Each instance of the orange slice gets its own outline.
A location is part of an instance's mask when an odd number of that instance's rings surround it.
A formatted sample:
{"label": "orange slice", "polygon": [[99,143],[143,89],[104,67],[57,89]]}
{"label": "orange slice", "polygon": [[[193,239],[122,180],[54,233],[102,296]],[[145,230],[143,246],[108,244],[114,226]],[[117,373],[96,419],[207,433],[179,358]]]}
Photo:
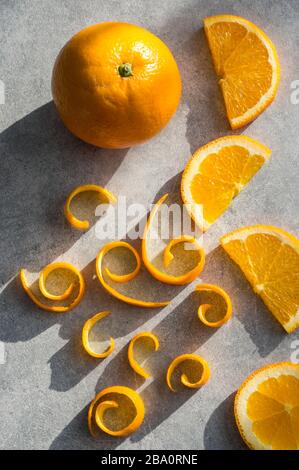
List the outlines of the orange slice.
{"label": "orange slice", "polygon": [[244,227],[222,237],[221,242],[224,249],[233,260],[237,263],[252,286],[254,290],[263,300],[272,313],[288,333],[294,331],[299,325],[299,240],[292,235],[276,227],[263,225]]}
{"label": "orange slice", "polygon": [[299,365],[285,362],[266,366],[254,372],[241,386],[236,395],[234,408],[236,421],[241,435],[245,442],[251,449],[260,450],[299,450]]}
{"label": "orange slice", "polygon": [[223,94],[228,118],[232,129],[240,128],[255,119],[275,98],[280,78],[280,66],[278,56],[274,45],[265,33],[253,23],[241,17],[229,15],[219,15],[205,18],[204,23],[205,33],[207,37],[216,72],[220,79],[219,83]]}
{"label": "orange slice", "polygon": [[223,137],[210,142],[196,151],[184,170],[181,183],[181,195],[186,208],[188,212],[193,219],[202,230],[206,231],[210,226],[229,206],[233,200],[269,158],[271,154],[271,150],[260,143],[246,136],[231,136]]}

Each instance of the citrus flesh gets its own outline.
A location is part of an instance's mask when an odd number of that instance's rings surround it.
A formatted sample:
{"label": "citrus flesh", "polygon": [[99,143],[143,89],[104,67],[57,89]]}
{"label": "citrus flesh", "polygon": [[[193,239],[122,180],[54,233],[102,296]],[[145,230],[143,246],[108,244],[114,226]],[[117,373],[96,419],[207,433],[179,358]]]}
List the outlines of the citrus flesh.
{"label": "citrus flesh", "polygon": [[220,138],[209,143],[197,150],[183,172],[181,187],[181,195],[187,209],[191,216],[202,230],[206,231],[209,227],[229,206],[234,198],[251,179],[262,166],[269,158],[271,154],[271,150],[258,142],[246,136],[229,136]]}
{"label": "citrus flesh", "polygon": [[278,56],[274,45],[264,32],[253,23],[241,17],[230,15],[219,15],[205,18],[204,26],[216,73],[220,79],[219,83],[223,94],[227,115],[232,129],[241,127],[255,119],[275,98],[280,78],[280,68]]}
{"label": "citrus flesh", "polygon": [[221,242],[224,249],[233,260],[239,266],[257,294],[261,297],[271,312],[289,334],[299,326],[299,240],[292,235],[276,227],[263,225],[256,226],[244,227],[222,237]]}
{"label": "citrus flesh", "polygon": [[291,363],[285,362],[266,366],[256,371],[243,383],[239,389],[235,399],[235,415],[237,424],[241,435],[248,446],[253,449],[260,450],[299,450],[299,365]]}

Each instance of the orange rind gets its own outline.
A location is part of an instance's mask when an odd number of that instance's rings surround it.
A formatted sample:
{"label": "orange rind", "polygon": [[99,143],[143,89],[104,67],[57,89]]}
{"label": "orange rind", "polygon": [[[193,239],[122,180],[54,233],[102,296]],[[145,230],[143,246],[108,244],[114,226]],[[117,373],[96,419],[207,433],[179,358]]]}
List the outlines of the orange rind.
{"label": "orange rind", "polygon": [[74,216],[71,210],[71,204],[74,198],[81,193],[86,192],[94,192],[98,193],[99,197],[105,198],[110,204],[114,204],[116,202],[116,198],[111,192],[104,188],[97,185],[89,184],[87,185],[83,185],[79,186],[72,191],[67,198],[64,208],[64,212],[65,216],[70,224],[75,228],[81,230],[87,230],[90,226],[90,222],[87,220],[80,220]]}
{"label": "orange rind", "polygon": [[[46,301],[61,302],[71,298],[72,294],[74,296],[68,305],[59,305],[43,302],[31,289],[26,280],[26,270],[21,268],[20,277],[21,284],[25,291],[34,303],[40,308],[47,311],[59,313],[66,312],[76,307],[83,297],[85,290],[85,282],[82,274],[76,267],[69,263],[65,262],[55,262],[44,267],[44,269],[40,272],[38,284],[39,289],[39,293]],[[70,283],[70,285],[60,294],[50,292],[46,286],[48,276],[52,273],[61,270],[65,270],[75,275],[76,281]]]}
{"label": "orange rind", "polygon": [[113,352],[115,344],[113,337],[110,337],[110,344],[104,352],[100,353],[95,352],[90,345],[89,336],[92,330],[96,323],[110,314],[111,312],[107,311],[103,311],[96,314],[86,321],[83,327],[82,332],[82,343],[85,350],[89,355],[95,358],[102,359],[107,357]]}
{"label": "orange rind", "polygon": [[189,235],[182,235],[169,241],[164,250],[163,259],[164,268],[167,269],[174,257],[172,253],[173,247],[181,243],[188,243],[193,245],[193,250],[199,252],[199,261],[195,267],[182,275],[176,276],[160,270],[153,264],[149,258],[147,250],[147,242],[150,232],[153,220],[162,204],[164,203],[168,196],[166,193],[155,205],[150,214],[145,227],[142,242],[142,258],[145,266],[152,276],[156,279],[167,284],[182,285],[189,283],[196,279],[203,270],[205,262],[205,252],[197,239]]}
{"label": "orange rind", "polygon": [[217,328],[228,322],[231,317],[232,313],[232,303],[230,297],[223,289],[216,285],[208,284],[200,284],[194,289],[198,292],[204,292],[213,293],[220,297],[224,300],[226,308],[223,314],[219,320],[209,320],[207,317],[207,313],[214,307],[210,304],[201,304],[198,309],[198,317],[200,321],[204,323],[207,327]]}
{"label": "orange rind", "polygon": [[166,377],[166,381],[168,386],[170,390],[174,392],[176,391],[171,382],[172,376],[176,368],[180,365],[189,363],[194,368],[199,370],[199,379],[194,382],[189,379],[186,373],[182,373],[180,379],[181,383],[186,387],[192,389],[199,388],[208,382],[210,375],[210,369],[208,364],[206,360],[200,356],[195,354],[185,354],[178,356],[172,361],[167,370]]}
{"label": "orange rind", "polygon": [[[128,387],[122,386],[113,386],[105,389],[98,393],[94,400],[91,402],[88,413],[88,427],[93,437],[97,437],[95,430],[96,427],[107,434],[114,437],[121,437],[126,436],[136,431],[142,423],[144,418],[144,404],[142,399],[136,391]],[[108,410],[116,409],[115,410],[120,412],[121,403],[117,402],[124,398],[129,401],[130,405],[134,408],[134,415],[129,422],[117,429],[113,429],[109,427],[105,419],[105,415]]]}
{"label": "orange rind", "polygon": [[136,267],[133,271],[129,273],[124,275],[120,275],[112,273],[109,269],[105,268],[105,272],[108,277],[112,280],[116,282],[122,283],[127,282],[135,278],[138,274],[140,270],[141,264],[141,260],[139,255],[136,249],[128,243],[123,241],[114,241],[108,243],[102,247],[97,256],[96,261],[96,270],[99,281],[107,292],[117,299],[132,305],[149,308],[155,308],[162,307],[168,305],[169,301],[159,302],[155,302],[140,300],[126,295],[119,292],[105,281],[104,277],[103,266],[102,266],[105,255],[112,250],[116,248],[122,247],[129,250],[133,255],[136,261]]}
{"label": "orange rind", "polygon": [[157,337],[153,334],[149,332],[140,332],[132,338],[129,344],[128,351],[128,357],[129,363],[133,370],[138,374],[145,379],[149,378],[152,376],[139,364],[134,355],[134,347],[137,342],[143,342],[150,339],[151,347],[155,353],[159,348],[159,342]]}

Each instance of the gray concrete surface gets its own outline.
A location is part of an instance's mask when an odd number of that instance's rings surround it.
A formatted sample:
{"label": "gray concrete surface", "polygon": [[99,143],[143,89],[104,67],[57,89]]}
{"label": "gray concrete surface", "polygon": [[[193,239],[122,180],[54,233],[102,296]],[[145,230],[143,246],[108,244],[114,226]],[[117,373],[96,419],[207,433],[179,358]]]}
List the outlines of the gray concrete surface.
{"label": "gray concrete surface", "polygon": [[[257,367],[266,363],[290,359],[298,334],[287,336],[252,291],[238,270],[226,259],[218,245],[218,236],[239,226],[262,222],[280,226],[298,235],[298,191],[299,105],[291,104],[291,83],[299,78],[299,5],[297,0],[271,1],[127,0],[63,0],[2,0],[0,6],[1,27],[0,78],[5,85],[5,104],[0,105],[1,135],[0,139],[1,237],[0,241],[1,293],[0,339],[1,353],[0,376],[0,448],[8,449],[245,449],[235,427],[232,410],[234,392],[246,376]],[[230,324],[216,331],[210,331],[200,326],[194,315],[196,303],[191,293],[193,286],[172,292],[174,299],[171,305],[159,311],[135,309],[110,298],[93,278],[94,258],[101,244],[92,230],[84,234],[72,230],[63,219],[62,208],[66,195],[73,186],[89,182],[101,184],[133,201],[148,204],[164,191],[177,191],[179,176],[192,151],[210,140],[230,133],[202,29],[202,20],[206,15],[228,12],[245,16],[263,27],[276,44],[281,61],[282,77],[277,100],[263,115],[241,132],[261,140],[273,149],[273,157],[206,235],[207,264],[202,280],[220,283],[231,294],[234,306],[234,317]],[[51,102],[50,79],[53,62],[59,50],[70,36],[87,25],[107,20],[122,20],[145,26],[165,40],[175,55],[181,71],[184,89],[181,104],[174,118],[162,133],[145,145],[121,151],[106,151],[93,148],[77,140],[62,125]],[[22,265],[36,271],[57,258],[72,261],[83,270],[89,286],[85,298],[75,311],[61,316],[39,311],[20,289],[17,273]],[[142,393],[147,411],[145,421],[137,433],[123,440],[101,439],[98,443],[89,437],[86,426],[86,409],[96,390],[112,384],[132,385]],[[163,375],[170,358],[187,351],[197,351],[211,363],[212,380],[199,392],[173,395],[166,388]],[[157,333],[163,346],[158,356],[154,380],[141,385],[128,367],[126,360],[126,346],[132,334],[141,329],[150,329]],[[113,310],[107,327],[116,340],[116,349],[108,359],[99,363],[83,354],[80,344],[80,331],[85,318],[102,309]]]}

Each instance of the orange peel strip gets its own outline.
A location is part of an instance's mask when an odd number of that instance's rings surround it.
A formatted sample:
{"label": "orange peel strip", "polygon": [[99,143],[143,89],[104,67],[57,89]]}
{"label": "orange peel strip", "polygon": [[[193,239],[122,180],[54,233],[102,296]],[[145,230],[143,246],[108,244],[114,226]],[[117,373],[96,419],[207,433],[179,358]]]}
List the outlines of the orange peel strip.
{"label": "orange peel strip", "polygon": [[153,348],[154,352],[156,352],[159,348],[159,343],[158,339],[153,333],[147,332],[140,332],[132,338],[129,344],[128,351],[128,358],[130,365],[135,372],[141,376],[146,379],[151,377],[151,375],[142,368],[138,363],[134,357],[134,346],[137,341],[144,339],[148,339],[152,340]]}
{"label": "orange peel strip", "polygon": [[61,313],[69,311],[77,306],[83,297],[85,290],[85,282],[82,274],[76,267],[69,263],[65,262],[55,262],[44,267],[39,276],[39,288],[42,294],[47,300],[60,301],[69,298],[74,288],[73,282],[62,294],[51,294],[46,287],[46,281],[49,274],[58,269],[63,269],[68,270],[75,274],[79,282],[79,287],[77,295],[73,301],[68,306],[54,305],[47,305],[40,301],[27,284],[25,269],[21,269],[20,274],[20,280],[23,288],[34,303],[39,307],[44,310],[59,313]]}
{"label": "orange peel strip", "polygon": [[148,234],[150,230],[152,222],[160,207],[168,197],[168,194],[163,195],[152,210],[147,221],[144,231],[142,242],[142,257],[144,264],[152,276],[158,280],[165,283],[175,285],[183,285],[191,282],[198,277],[204,268],[205,260],[205,253],[202,247],[196,239],[189,235],[182,235],[169,241],[166,247],[165,246],[163,257],[164,267],[167,268],[173,259],[174,257],[171,251],[174,246],[180,243],[186,242],[191,243],[195,246],[196,251],[198,251],[200,255],[200,261],[192,270],[182,275],[178,276],[171,275],[161,271],[155,267],[148,257],[146,245]]}
{"label": "orange peel strip", "polygon": [[[142,399],[136,391],[128,387],[122,386],[113,386],[105,389],[100,392],[91,403],[88,412],[88,426],[91,434],[96,437],[93,427],[94,427],[94,422],[102,431],[111,436],[118,437],[126,436],[136,431],[142,423],[144,418],[144,404]],[[108,394],[122,395],[126,396],[131,401],[135,408],[136,414],[132,422],[122,429],[115,431],[108,428],[104,423],[104,417],[106,410],[120,407],[116,400],[107,400],[99,401]]]}
{"label": "orange peel strip", "polygon": [[103,273],[103,269],[102,264],[104,256],[110,251],[114,249],[114,248],[123,247],[127,249],[132,252],[135,258],[136,262],[136,268],[130,273],[123,275],[119,275],[111,273],[106,267],[105,270],[106,273],[112,280],[120,283],[129,281],[136,277],[140,271],[141,263],[140,257],[136,249],[128,243],[123,241],[114,241],[108,243],[102,247],[97,256],[96,261],[96,272],[99,280],[102,285],[106,291],[116,298],[122,301],[132,305],[143,307],[151,308],[162,307],[168,305],[170,301],[161,302],[157,302],[145,301],[133,298],[119,292],[107,283],[104,278]]}
{"label": "orange peel strip", "polygon": [[90,227],[90,223],[87,219],[83,221],[76,218],[72,213],[70,208],[72,200],[79,194],[83,192],[93,191],[98,193],[99,195],[103,196],[112,204],[116,203],[116,198],[111,192],[104,188],[97,185],[89,184],[87,185],[83,185],[79,186],[72,191],[68,196],[64,208],[64,212],[65,216],[70,224],[77,229],[86,230]]}
{"label": "orange peel strip", "polygon": [[102,353],[96,353],[91,347],[89,341],[89,335],[92,329],[96,323],[107,316],[112,312],[108,311],[103,311],[96,314],[86,321],[83,327],[82,332],[82,343],[85,350],[92,357],[101,359],[107,357],[113,352],[115,344],[114,338],[110,336],[110,344],[106,350]]}
{"label": "orange peel strip", "polygon": [[178,356],[172,361],[167,370],[166,377],[166,381],[168,386],[171,391],[176,392],[171,383],[171,378],[173,373],[177,366],[186,361],[192,360],[198,364],[202,369],[202,373],[200,379],[196,382],[190,382],[186,374],[181,374],[181,383],[188,388],[199,388],[205,384],[206,384],[210,377],[210,369],[208,364],[206,360],[200,356],[195,354],[185,354]]}
{"label": "orange peel strip", "polygon": [[195,289],[197,291],[204,291],[213,292],[221,296],[224,300],[226,304],[226,309],[225,313],[221,319],[217,321],[213,322],[209,321],[206,316],[207,311],[213,306],[209,304],[203,304],[199,306],[198,311],[198,317],[205,325],[213,328],[217,328],[221,326],[225,323],[231,318],[232,312],[232,303],[230,297],[223,289],[216,285],[208,284],[198,284]]}

